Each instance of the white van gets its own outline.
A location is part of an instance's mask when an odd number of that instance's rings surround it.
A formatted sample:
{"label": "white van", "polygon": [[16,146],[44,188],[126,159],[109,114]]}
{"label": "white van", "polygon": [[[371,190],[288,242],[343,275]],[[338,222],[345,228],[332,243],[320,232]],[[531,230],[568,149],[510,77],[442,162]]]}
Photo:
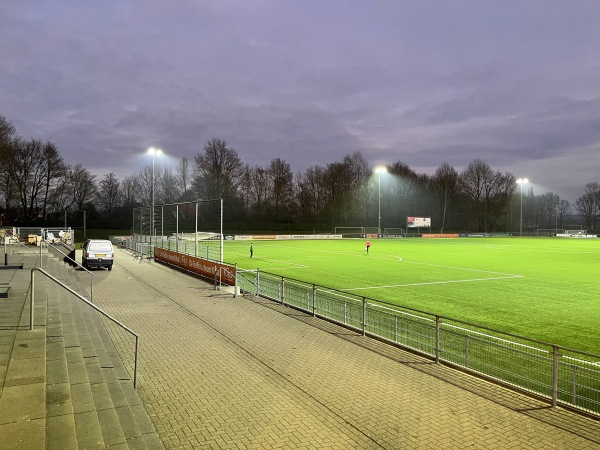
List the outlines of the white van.
{"label": "white van", "polygon": [[86,241],[83,247],[82,266],[87,269],[94,267],[106,267],[111,271],[114,259],[114,249],[111,241],[107,240],[97,240],[94,239]]}

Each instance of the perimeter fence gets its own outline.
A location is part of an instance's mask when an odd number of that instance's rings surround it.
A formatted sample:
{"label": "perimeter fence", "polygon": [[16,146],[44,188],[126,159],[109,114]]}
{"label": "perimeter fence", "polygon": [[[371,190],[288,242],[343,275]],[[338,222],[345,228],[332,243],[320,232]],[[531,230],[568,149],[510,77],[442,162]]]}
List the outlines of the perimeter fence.
{"label": "perimeter fence", "polygon": [[600,417],[600,356],[479,326],[447,317],[409,308],[402,307],[367,297],[257,270],[253,271],[237,270],[236,292],[257,295],[306,312],[316,317],[322,318],[433,359],[438,363],[444,363],[537,397],[555,406],[559,405]]}
{"label": "perimeter fence", "polygon": [[154,248],[157,247],[216,261],[223,262],[223,199],[212,199],[134,208],[133,215],[132,239],[128,242],[122,241],[122,245],[129,247],[138,255],[152,257],[154,253]]}

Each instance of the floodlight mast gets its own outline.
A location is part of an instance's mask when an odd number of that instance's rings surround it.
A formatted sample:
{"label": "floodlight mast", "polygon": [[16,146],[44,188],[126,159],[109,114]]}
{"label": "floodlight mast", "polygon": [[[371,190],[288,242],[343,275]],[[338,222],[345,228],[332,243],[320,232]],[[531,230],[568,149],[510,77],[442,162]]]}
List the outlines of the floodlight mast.
{"label": "floodlight mast", "polygon": [[151,212],[150,231],[151,239],[155,232],[154,225],[154,216],[155,194],[155,157],[163,154],[162,150],[152,147],[150,147],[147,152],[149,154],[152,156],[152,166],[151,189]]}
{"label": "floodlight mast", "polygon": [[374,172],[378,174],[378,237],[381,237],[381,176],[383,173],[387,173],[387,168],[384,166],[379,166],[375,168]]}
{"label": "floodlight mast", "polygon": [[520,178],[515,181],[520,185],[520,223],[519,236],[522,236],[523,216],[523,184],[525,184],[529,183],[529,182],[528,178]]}

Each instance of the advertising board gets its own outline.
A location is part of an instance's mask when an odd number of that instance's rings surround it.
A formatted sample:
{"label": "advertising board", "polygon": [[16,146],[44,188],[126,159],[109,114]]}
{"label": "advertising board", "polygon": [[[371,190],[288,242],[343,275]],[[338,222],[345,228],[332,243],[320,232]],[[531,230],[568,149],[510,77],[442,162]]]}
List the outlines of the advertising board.
{"label": "advertising board", "polygon": [[181,269],[189,271],[210,279],[214,279],[216,274],[220,275],[220,281],[231,286],[235,285],[235,274],[236,270],[234,266],[223,264],[184,254],[162,248],[154,247],[154,256],[155,260],[163,262]]}
{"label": "advertising board", "polygon": [[431,226],[431,218],[429,217],[414,217],[411,216],[407,217],[407,228],[430,228]]}

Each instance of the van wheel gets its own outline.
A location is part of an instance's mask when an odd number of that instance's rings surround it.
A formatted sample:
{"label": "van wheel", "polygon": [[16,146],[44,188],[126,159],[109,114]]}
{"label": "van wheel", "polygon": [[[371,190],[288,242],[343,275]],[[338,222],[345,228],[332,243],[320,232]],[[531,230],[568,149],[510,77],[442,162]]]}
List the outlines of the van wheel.
{"label": "van wheel", "polygon": [[109,267],[108,265],[108,270],[111,271],[112,269],[112,265],[110,265]]}

